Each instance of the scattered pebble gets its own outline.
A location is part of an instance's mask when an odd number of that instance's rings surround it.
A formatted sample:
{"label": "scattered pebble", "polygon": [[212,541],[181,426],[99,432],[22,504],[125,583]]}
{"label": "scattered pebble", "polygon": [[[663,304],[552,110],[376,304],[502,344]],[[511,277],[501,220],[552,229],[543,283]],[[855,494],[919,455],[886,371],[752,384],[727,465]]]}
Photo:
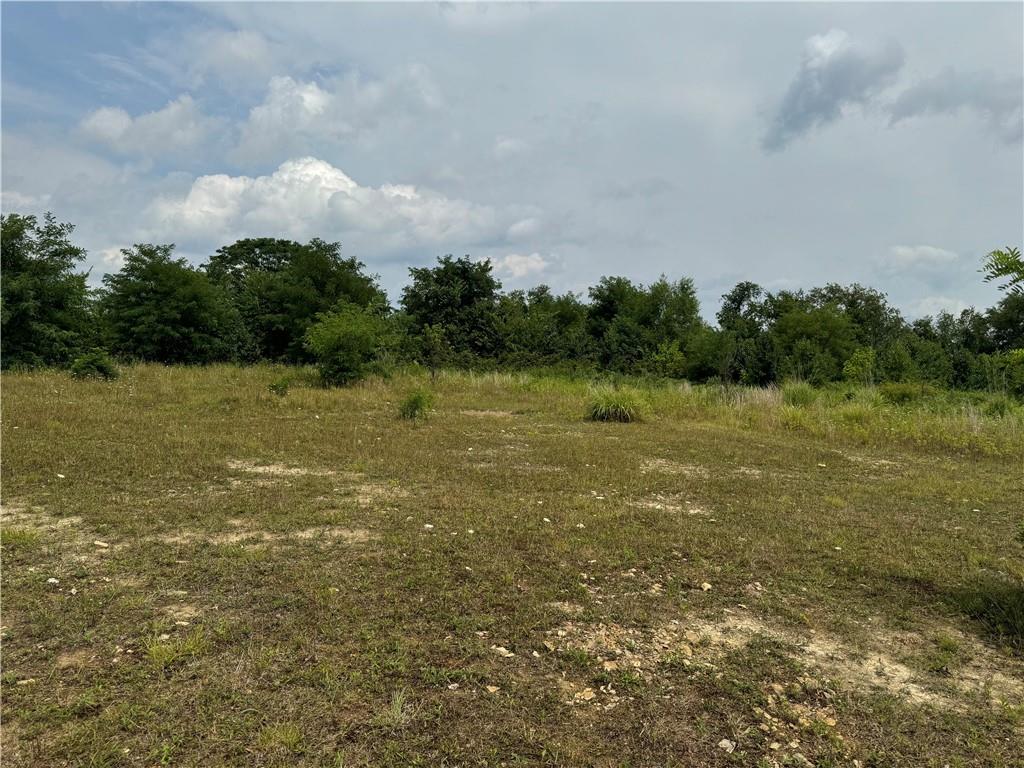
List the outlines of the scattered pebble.
{"label": "scattered pebble", "polygon": [[734,751],[736,747],[736,743],[728,739],[722,739],[717,745],[726,752],[730,754]]}
{"label": "scattered pebble", "polygon": [[424,526],[423,526],[425,530],[431,530],[435,527],[431,524],[424,524]]}
{"label": "scattered pebble", "polygon": [[700,586],[702,590],[706,592],[711,590],[712,589],[712,585],[708,582],[703,582]]}
{"label": "scattered pebble", "polygon": [[485,689],[488,693],[495,694],[501,689],[497,686],[490,685],[486,686],[485,685]]}
{"label": "scattered pebble", "polygon": [[102,548],[109,548],[110,545],[106,542],[98,540],[96,540],[92,542],[96,546]]}
{"label": "scattered pebble", "polygon": [[50,584],[56,585],[60,583],[58,579],[53,577],[51,577],[47,579],[47,583]]}

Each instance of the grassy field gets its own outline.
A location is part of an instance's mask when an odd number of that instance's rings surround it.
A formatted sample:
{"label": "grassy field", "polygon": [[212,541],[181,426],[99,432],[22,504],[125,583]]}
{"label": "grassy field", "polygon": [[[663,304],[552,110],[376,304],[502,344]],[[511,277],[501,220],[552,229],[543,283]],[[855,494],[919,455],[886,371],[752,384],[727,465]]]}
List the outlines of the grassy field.
{"label": "grassy field", "polygon": [[[446,766],[985,766],[1024,765],[1024,658],[1021,653],[1023,547],[1015,538],[1024,496],[1024,419],[1019,410],[997,418],[978,405],[889,407],[870,389],[851,396],[671,386],[640,387],[642,422],[589,423],[587,383],[513,375],[400,376],[333,391],[303,384],[303,373],[273,367],[178,369],[139,365],[114,382],[78,381],[54,372],[3,376],[3,760],[5,766],[227,765]],[[424,421],[399,418],[399,405],[417,387],[433,391],[433,409]]]}

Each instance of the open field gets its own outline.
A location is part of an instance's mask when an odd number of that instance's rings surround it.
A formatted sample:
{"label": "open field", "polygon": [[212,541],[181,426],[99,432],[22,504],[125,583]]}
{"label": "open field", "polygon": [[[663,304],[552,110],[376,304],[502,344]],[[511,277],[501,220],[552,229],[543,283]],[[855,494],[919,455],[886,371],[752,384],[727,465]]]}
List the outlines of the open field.
{"label": "open field", "polygon": [[787,406],[779,390],[728,390],[665,386],[640,393],[649,405],[643,422],[624,424],[584,422],[587,384],[526,376],[441,374],[427,421],[400,420],[398,404],[413,387],[431,387],[429,377],[400,376],[335,390],[293,384],[283,396],[268,389],[289,370],[270,367],[167,368],[139,365],[114,382],[75,381],[60,373],[5,374],[3,390],[3,759],[9,766],[134,765],[999,766],[1024,765],[1024,666],[1019,629],[1024,548],[1015,538],[1024,496],[1024,422],[1019,412],[997,419],[970,408],[933,412],[879,405],[868,393],[848,401]]}

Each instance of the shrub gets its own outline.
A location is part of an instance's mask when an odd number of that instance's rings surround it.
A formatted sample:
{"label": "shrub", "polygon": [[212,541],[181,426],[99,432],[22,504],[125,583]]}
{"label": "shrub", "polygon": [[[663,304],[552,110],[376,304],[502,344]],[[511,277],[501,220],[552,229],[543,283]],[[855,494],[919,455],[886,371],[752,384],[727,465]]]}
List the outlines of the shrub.
{"label": "shrub", "polygon": [[291,377],[286,376],[278,379],[270,383],[268,386],[270,392],[280,397],[284,397],[288,392],[292,381]]}
{"label": "shrub", "polygon": [[635,390],[624,388],[601,387],[593,390],[586,412],[586,419],[592,421],[611,421],[627,423],[641,421],[643,416],[644,406],[642,399]]}
{"label": "shrub", "polygon": [[904,405],[916,402],[934,393],[934,389],[928,385],[922,383],[904,382],[886,382],[878,386],[878,392],[886,402],[896,405]]}
{"label": "shrub", "polygon": [[317,322],[310,327],[306,334],[306,346],[316,359],[321,378],[327,385],[345,385],[363,378],[368,372],[370,367],[389,343],[389,321],[377,307],[364,308],[351,304],[343,304],[336,311],[319,315]]}
{"label": "shrub", "polygon": [[811,405],[817,400],[818,394],[817,390],[811,385],[802,381],[795,380],[784,383],[782,387],[783,402],[787,405],[799,407],[805,407]]}
{"label": "shrub", "polygon": [[116,379],[119,375],[115,363],[105,350],[95,348],[75,358],[70,367],[70,373],[75,379],[98,378],[109,380]]}
{"label": "shrub", "polygon": [[429,391],[422,389],[417,389],[409,393],[404,399],[399,407],[399,414],[401,418],[413,421],[426,418],[433,403],[433,399],[432,395]]}

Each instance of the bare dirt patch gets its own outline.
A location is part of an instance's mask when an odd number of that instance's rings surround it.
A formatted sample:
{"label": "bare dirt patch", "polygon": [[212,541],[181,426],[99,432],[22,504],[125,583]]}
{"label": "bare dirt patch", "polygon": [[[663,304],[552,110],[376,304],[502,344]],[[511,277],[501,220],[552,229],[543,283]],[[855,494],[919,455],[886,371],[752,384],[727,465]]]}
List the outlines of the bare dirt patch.
{"label": "bare dirt patch", "polygon": [[406,498],[410,495],[407,490],[398,486],[370,482],[360,484],[356,489],[356,500],[359,505],[365,507],[394,501]]}
{"label": "bare dirt patch", "polygon": [[[892,647],[893,640],[880,634],[877,638],[878,647],[864,650],[856,649],[834,638],[816,634],[806,637],[771,627],[753,616],[727,613],[718,621],[695,620],[686,622],[674,620],[655,628],[633,628],[612,624],[582,624],[570,621],[547,633],[550,645],[559,650],[583,650],[597,658],[602,664],[630,670],[648,679],[656,675],[658,665],[669,660],[681,660],[684,665],[711,664],[725,652],[743,647],[759,636],[777,640],[792,648],[792,655],[799,662],[827,678],[859,691],[883,691],[911,702],[962,711],[970,705],[952,695],[925,687],[922,676],[880,648]],[[1024,681],[994,667],[1000,660],[977,658],[968,668],[952,672],[947,679],[950,688],[968,696],[979,696],[993,703],[1024,704]]]}
{"label": "bare dirt patch", "polygon": [[663,458],[653,458],[644,461],[641,466],[641,472],[652,472],[700,478],[706,478],[710,477],[710,473],[707,468],[697,465],[686,464]]}
{"label": "bare dirt patch", "polygon": [[[221,545],[242,544],[260,545],[286,543],[293,541],[340,541],[353,544],[366,543],[378,537],[368,529],[331,526],[318,526],[294,531],[280,532],[272,532],[240,528],[230,531],[209,532],[205,531],[183,531],[154,538],[161,543],[177,545],[191,545],[199,543],[205,543]],[[238,527],[239,520],[232,523]]]}
{"label": "bare dirt patch", "polygon": [[515,416],[513,412],[505,410],[486,410],[466,409],[460,411],[460,414],[464,416],[474,417],[495,418],[511,418]]}
{"label": "bare dirt patch", "polygon": [[47,533],[69,531],[81,525],[83,521],[81,517],[75,516],[62,517],[54,515],[42,507],[36,506],[23,506],[12,504],[0,506],[0,525],[5,528],[14,527],[30,530],[40,533]]}
{"label": "bare dirt patch", "polygon": [[684,498],[684,494],[653,494],[648,496],[628,502],[630,506],[641,509],[648,509],[670,513],[707,516],[711,513],[707,510]]}
{"label": "bare dirt patch", "polygon": [[64,652],[58,655],[55,662],[55,666],[57,670],[72,669],[79,669],[91,666],[96,662],[97,657],[88,649],[79,649],[77,650]]}
{"label": "bare dirt patch", "polygon": [[226,463],[229,469],[256,475],[275,477],[324,476],[333,476],[337,474],[334,470],[322,469],[313,469],[302,467],[279,464],[261,464],[256,462],[241,460],[230,460]]}

